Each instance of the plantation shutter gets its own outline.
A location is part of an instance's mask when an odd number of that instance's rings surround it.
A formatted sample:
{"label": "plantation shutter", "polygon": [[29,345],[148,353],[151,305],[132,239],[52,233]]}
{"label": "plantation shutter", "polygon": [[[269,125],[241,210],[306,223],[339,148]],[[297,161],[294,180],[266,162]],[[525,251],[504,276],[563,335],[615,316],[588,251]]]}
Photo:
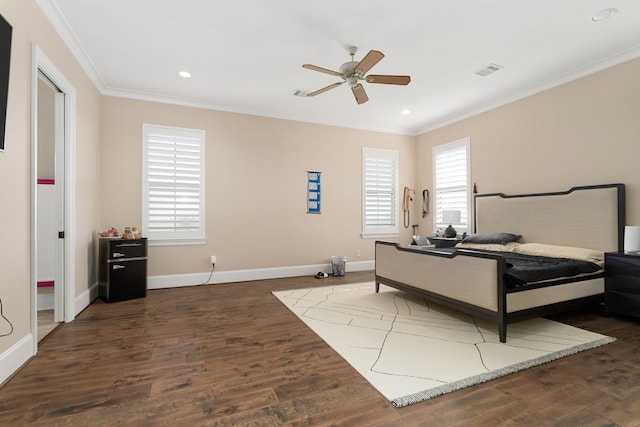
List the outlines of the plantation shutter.
{"label": "plantation shutter", "polygon": [[164,240],[175,243],[204,239],[204,158],[205,132],[200,130],[144,125],[143,129],[145,150],[144,162],[143,229],[149,240]]}
{"label": "plantation shutter", "polygon": [[434,204],[434,227],[443,229],[450,225],[443,220],[443,211],[448,210],[460,211],[460,223],[452,225],[460,232],[469,231],[469,223],[470,219],[469,210],[470,189],[469,183],[470,179],[469,166],[469,139],[466,139],[435,147],[433,151],[434,173],[434,191],[435,195]]}
{"label": "plantation shutter", "polygon": [[394,150],[363,148],[363,235],[380,236],[399,233],[397,220],[398,214],[397,192],[398,182],[398,152]]}

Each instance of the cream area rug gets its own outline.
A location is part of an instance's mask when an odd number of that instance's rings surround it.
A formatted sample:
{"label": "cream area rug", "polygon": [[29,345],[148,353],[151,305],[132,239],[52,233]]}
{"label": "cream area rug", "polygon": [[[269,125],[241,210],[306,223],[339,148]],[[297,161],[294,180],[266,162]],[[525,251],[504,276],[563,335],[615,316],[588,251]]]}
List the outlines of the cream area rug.
{"label": "cream area rug", "polygon": [[508,325],[507,343],[499,343],[496,325],[426,301],[413,295],[384,286],[376,294],[374,283],[355,284],[273,292],[276,297],[294,313],[373,385],[376,389],[397,407],[404,406],[499,377],[585,350],[613,342],[615,339],[543,318],[528,320]]}

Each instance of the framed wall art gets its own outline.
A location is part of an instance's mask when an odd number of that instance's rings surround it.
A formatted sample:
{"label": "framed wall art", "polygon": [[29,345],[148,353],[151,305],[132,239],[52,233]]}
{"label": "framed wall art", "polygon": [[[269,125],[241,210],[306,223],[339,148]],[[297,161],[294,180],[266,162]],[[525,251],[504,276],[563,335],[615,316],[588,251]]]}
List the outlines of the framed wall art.
{"label": "framed wall art", "polygon": [[307,171],[307,213],[321,214],[321,172],[313,171]]}

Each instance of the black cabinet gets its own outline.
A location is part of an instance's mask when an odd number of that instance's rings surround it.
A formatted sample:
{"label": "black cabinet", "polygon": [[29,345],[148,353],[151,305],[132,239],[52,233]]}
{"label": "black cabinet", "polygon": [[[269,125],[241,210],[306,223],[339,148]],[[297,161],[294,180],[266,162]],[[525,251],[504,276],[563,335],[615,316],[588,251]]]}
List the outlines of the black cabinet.
{"label": "black cabinet", "polygon": [[99,283],[99,296],[108,302],[113,302],[145,297],[147,290],[147,238],[126,240],[120,239],[100,238],[99,245],[98,271]]}
{"label": "black cabinet", "polygon": [[605,300],[607,311],[631,316],[640,317],[640,254],[633,254],[621,252],[605,253]]}

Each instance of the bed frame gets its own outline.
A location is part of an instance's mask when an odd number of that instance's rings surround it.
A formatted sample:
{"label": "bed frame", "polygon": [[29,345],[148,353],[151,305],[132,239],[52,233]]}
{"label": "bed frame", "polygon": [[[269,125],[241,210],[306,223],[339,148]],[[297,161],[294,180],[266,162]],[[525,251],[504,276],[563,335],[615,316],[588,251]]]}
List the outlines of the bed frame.
{"label": "bed frame", "polygon": [[[588,279],[576,279],[515,289],[506,289],[503,278],[506,267],[504,258],[500,255],[469,250],[458,250],[452,253],[435,250],[422,250],[402,246],[396,243],[376,241],[375,268],[376,292],[382,284],[419,295],[429,300],[496,323],[501,342],[506,342],[507,324],[601,302],[604,294],[604,275]],[[476,195],[474,199],[474,233],[508,232],[522,235],[521,243],[532,242],[588,248],[604,251],[622,251],[625,220],[625,184],[600,185],[576,187],[563,192],[517,195],[505,195],[501,193]]]}

